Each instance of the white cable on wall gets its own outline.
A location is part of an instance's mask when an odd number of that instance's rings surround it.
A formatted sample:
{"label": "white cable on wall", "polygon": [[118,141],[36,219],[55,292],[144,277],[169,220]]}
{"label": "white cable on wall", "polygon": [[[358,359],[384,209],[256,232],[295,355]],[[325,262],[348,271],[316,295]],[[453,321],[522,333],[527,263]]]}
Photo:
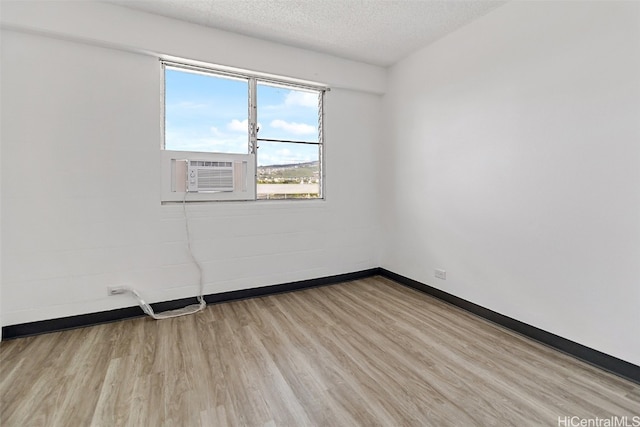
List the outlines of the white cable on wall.
{"label": "white cable on wall", "polygon": [[136,298],[140,306],[145,313],[154,319],[158,320],[177,317],[196,313],[203,310],[206,306],[203,294],[204,294],[203,271],[202,267],[193,252],[191,244],[191,238],[188,217],[186,207],[186,199],[188,192],[185,191],[183,202],[183,210],[188,251],[191,259],[198,269],[199,283],[199,292],[197,298],[199,304],[193,304],[182,308],[156,313],[151,306],[147,303],[135,289],[124,287],[121,290],[132,295]]}

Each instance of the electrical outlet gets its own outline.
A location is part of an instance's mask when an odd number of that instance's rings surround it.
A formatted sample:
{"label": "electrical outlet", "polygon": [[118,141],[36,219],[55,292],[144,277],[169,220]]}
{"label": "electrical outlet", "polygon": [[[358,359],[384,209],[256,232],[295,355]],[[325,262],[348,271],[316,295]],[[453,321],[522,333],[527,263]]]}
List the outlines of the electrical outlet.
{"label": "electrical outlet", "polygon": [[126,293],[126,289],[123,287],[114,287],[108,286],[110,287],[107,287],[108,294],[109,296],[122,294]]}
{"label": "electrical outlet", "polygon": [[444,270],[439,269],[435,269],[435,277],[444,280],[446,280],[446,271]]}

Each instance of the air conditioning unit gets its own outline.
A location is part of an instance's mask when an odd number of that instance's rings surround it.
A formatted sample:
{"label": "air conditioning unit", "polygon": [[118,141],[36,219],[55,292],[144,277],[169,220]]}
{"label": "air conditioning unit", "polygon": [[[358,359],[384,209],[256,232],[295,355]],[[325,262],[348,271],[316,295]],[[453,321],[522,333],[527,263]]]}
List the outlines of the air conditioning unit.
{"label": "air conditioning unit", "polygon": [[215,153],[162,150],[162,203],[193,201],[220,201],[243,200],[255,200],[255,160],[253,155],[233,153]]}
{"label": "air conditioning unit", "polygon": [[190,192],[230,192],[234,191],[234,162],[228,161],[215,161],[193,160],[188,160],[187,173],[187,190]]}

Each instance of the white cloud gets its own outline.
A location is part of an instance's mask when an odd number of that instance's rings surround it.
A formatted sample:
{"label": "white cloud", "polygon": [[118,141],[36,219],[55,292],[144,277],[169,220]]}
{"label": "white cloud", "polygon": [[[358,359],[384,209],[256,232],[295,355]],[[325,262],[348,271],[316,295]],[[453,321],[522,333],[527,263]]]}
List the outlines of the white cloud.
{"label": "white cloud", "polygon": [[295,91],[292,90],[287,93],[285,100],[285,105],[289,106],[318,107],[318,94],[309,92]]}
{"label": "white cloud", "polygon": [[[234,119],[229,123],[227,125],[227,129],[232,131],[239,132],[247,132],[248,130],[248,119],[246,119],[242,121],[236,120],[238,119]],[[261,126],[260,122],[257,123],[258,128],[258,130]]]}
{"label": "white cloud", "polygon": [[248,130],[248,120],[246,119],[242,121],[236,120],[238,119],[234,119],[228,124],[227,125],[227,129],[238,132],[247,132]]}
{"label": "white cloud", "polygon": [[167,129],[165,133],[166,148],[171,150],[186,151],[217,152],[247,153],[247,141],[246,136],[240,135],[227,135],[218,131],[216,127],[212,127],[211,130],[213,137],[209,135],[194,133],[178,129],[171,130]]}
{"label": "white cloud", "polygon": [[308,134],[312,134],[317,132],[316,127],[314,126],[302,123],[290,122],[279,120],[273,120],[269,125],[274,128],[281,129],[287,132],[298,135]]}

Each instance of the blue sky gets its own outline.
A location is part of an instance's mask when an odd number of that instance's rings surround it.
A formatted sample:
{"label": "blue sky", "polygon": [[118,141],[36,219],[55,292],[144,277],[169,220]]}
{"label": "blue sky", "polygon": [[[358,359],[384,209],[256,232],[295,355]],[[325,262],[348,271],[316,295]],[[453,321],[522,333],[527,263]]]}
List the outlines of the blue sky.
{"label": "blue sky", "polygon": [[[248,109],[248,84],[246,80],[237,80],[187,72],[167,68],[165,76],[165,117],[165,148],[171,150],[240,153],[247,153],[248,135],[247,125]],[[318,93],[259,84],[257,92],[259,134],[261,138],[317,142]],[[258,165],[285,164],[318,160],[318,147],[313,145],[259,142]]]}

